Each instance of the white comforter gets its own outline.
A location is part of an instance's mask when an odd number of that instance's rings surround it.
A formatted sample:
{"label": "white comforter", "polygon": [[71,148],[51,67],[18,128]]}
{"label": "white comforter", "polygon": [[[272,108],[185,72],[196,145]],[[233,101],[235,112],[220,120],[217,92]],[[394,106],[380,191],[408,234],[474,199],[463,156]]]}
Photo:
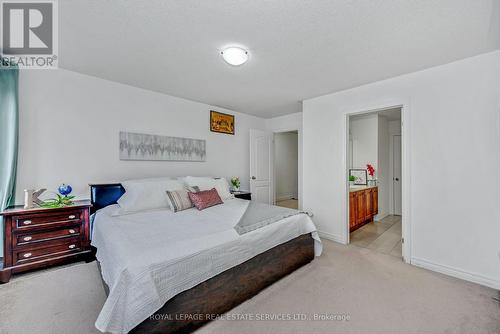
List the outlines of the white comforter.
{"label": "white comforter", "polygon": [[315,241],[315,255],[320,256],[322,245],[311,218],[304,214],[293,216],[240,236],[233,228],[243,214],[249,202],[244,200],[232,199],[223,204],[200,211],[191,209],[175,213],[169,210],[157,210],[115,217],[111,215],[118,206],[113,205],[98,211],[95,216],[93,231],[92,245],[97,247],[97,257],[102,266],[102,276],[111,290],[95,324],[101,332],[126,333],[163,306],[170,298],[212,277],[278,245],[304,234],[311,233]]}

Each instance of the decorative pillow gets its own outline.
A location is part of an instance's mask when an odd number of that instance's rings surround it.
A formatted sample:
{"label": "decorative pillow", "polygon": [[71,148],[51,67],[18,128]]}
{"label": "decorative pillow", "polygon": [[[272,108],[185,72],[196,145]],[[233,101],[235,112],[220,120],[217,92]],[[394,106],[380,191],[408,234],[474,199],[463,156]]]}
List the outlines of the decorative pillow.
{"label": "decorative pillow", "polygon": [[117,202],[120,206],[120,212],[121,214],[146,210],[162,208],[168,208],[168,202],[164,192],[167,191],[180,190],[185,188],[183,183],[181,181],[167,178],[157,178],[153,179],[131,180],[122,182],[125,192]]}
{"label": "decorative pillow", "polygon": [[193,192],[188,192],[188,195],[192,203],[198,210],[202,210],[215,205],[224,204],[220,197],[216,189],[212,188],[211,190],[203,190],[195,193]]}
{"label": "decorative pillow", "polygon": [[184,190],[166,191],[167,199],[168,202],[170,207],[173,212],[176,212],[188,209],[193,207],[194,206],[191,201],[188,194],[190,193],[190,191],[186,189],[182,189]]}

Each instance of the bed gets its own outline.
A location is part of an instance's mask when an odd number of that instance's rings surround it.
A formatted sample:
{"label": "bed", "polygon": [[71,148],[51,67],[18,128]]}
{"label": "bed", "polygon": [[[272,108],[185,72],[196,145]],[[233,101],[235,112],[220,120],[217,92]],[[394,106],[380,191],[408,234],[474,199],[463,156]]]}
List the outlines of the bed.
{"label": "bed", "polygon": [[118,199],[125,193],[121,184],[91,185],[91,200],[93,205],[92,240],[105,290],[108,296],[96,322],[96,328],[103,332],[118,333],[187,333],[192,331],[250,298],[269,285],[311,261],[321,253],[321,243],[311,218],[305,214],[295,215],[242,235],[236,233],[234,227],[245,211],[250,202],[242,199],[231,199],[222,204],[200,211],[194,208],[175,213],[167,209],[154,210],[114,217]]}

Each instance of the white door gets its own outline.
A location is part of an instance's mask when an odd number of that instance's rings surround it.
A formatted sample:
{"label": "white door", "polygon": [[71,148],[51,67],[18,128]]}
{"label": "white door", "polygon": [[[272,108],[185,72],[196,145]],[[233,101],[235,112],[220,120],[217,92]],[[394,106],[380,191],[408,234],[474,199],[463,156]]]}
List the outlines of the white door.
{"label": "white door", "polygon": [[270,133],[263,131],[250,129],[250,190],[252,194],[252,200],[263,203],[272,204],[273,199],[272,194],[272,137]]}
{"label": "white door", "polygon": [[393,138],[393,206],[395,215],[402,215],[402,190],[401,171],[402,167],[401,163],[402,159],[401,154],[401,136],[396,134]]}

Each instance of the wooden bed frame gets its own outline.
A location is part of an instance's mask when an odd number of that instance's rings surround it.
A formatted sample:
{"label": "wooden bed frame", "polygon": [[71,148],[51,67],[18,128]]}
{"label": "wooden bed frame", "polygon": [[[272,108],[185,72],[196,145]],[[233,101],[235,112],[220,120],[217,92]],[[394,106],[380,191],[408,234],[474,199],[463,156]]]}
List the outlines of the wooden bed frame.
{"label": "wooden bed frame", "polygon": [[[313,260],[314,256],[314,241],[310,234],[305,234],[273,248],[239,265],[227,270],[212,278],[196,286],[177,295],[171,299],[160,309],[133,329],[130,333],[153,333],[157,334],[176,333],[189,333],[252,297],[268,286]],[[125,192],[121,184],[91,184],[91,192],[92,212],[104,207],[115,203],[121,195]],[[109,288],[103,280],[103,284],[107,294],[109,293]]]}

